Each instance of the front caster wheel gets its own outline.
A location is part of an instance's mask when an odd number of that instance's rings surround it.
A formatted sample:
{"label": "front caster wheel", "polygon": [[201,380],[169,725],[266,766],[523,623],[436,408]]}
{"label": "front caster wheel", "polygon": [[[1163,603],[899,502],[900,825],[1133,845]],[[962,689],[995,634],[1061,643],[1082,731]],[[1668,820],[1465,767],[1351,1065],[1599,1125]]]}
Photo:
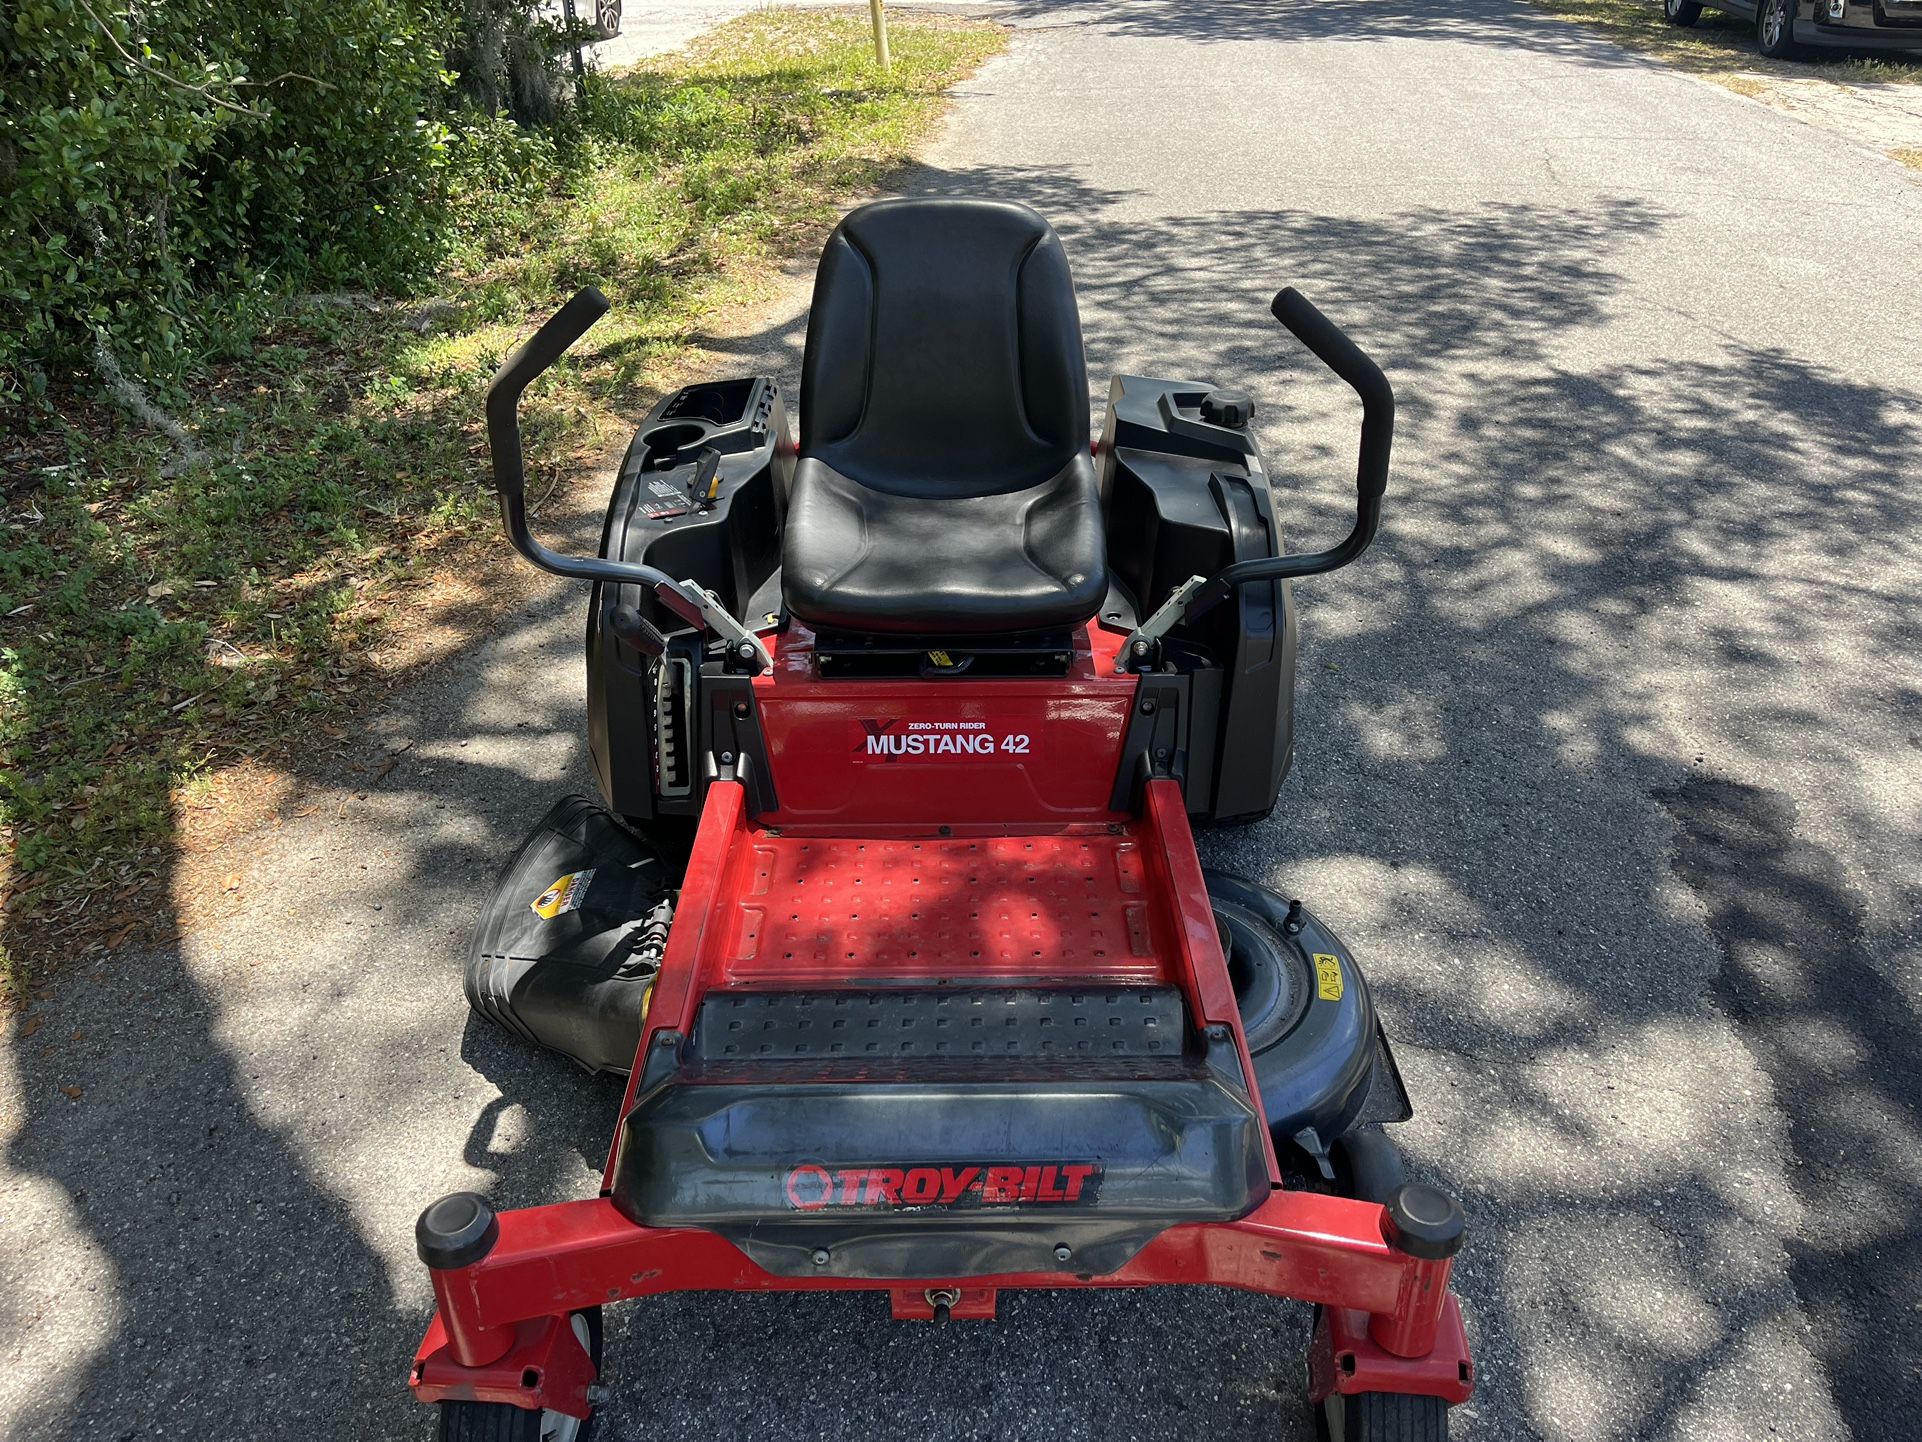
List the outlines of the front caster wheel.
{"label": "front caster wheel", "polygon": [[[437,1442],[588,1442],[594,1418],[580,1419],[552,1409],[536,1411],[507,1404],[454,1401],[440,1403]],[[599,1307],[571,1315],[570,1322],[575,1335],[593,1363],[597,1378],[600,1372],[603,1348],[603,1319]]]}
{"label": "front caster wheel", "polygon": [[497,1403],[452,1401],[440,1403],[437,1442],[541,1442],[543,1422],[549,1414]]}
{"label": "front caster wheel", "polygon": [[1448,1442],[1447,1403],[1438,1397],[1383,1393],[1360,1393],[1351,1395],[1331,1394],[1316,1411],[1316,1433],[1321,1442]]}

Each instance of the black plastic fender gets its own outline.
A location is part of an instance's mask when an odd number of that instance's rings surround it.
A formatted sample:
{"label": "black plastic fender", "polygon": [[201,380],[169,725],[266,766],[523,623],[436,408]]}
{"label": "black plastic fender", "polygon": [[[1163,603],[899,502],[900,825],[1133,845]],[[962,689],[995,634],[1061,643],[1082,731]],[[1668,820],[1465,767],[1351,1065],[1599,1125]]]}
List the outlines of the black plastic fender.
{"label": "black plastic fender", "polygon": [[1331,1142],[1361,1121],[1377,1071],[1378,1031],[1376,1012],[1365,979],[1344,945],[1306,910],[1265,887],[1236,876],[1211,870],[1205,873],[1210,899],[1221,931],[1264,1110],[1277,1143],[1294,1142],[1321,1163]]}

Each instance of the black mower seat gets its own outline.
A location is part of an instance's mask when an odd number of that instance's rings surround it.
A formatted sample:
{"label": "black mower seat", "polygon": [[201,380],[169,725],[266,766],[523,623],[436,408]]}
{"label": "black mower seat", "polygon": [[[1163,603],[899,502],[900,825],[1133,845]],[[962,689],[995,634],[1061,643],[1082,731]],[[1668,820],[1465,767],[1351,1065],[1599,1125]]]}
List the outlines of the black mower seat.
{"label": "black mower seat", "polygon": [[1043,219],[1025,206],[981,199],[880,201],[851,211],[828,240],[818,271],[802,372],[800,443],[784,540],[783,581],[787,608],[805,622],[841,630],[937,636],[1034,631],[1072,626],[1093,616],[1108,591],[1102,515],[1090,449],[1088,392],[1076,301],[1061,241]]}

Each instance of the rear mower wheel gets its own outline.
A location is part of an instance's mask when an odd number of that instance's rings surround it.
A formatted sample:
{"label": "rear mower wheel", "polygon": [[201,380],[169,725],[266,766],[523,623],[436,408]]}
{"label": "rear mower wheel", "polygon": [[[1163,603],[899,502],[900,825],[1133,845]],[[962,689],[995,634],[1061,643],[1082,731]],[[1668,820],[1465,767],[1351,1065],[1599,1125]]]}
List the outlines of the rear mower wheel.
{"label": "rear mower wheel", "polygon": [[[594,1416],[582,1420],[551,1409],[536,1411],[502,1403],[453,1401],[440,1403],[437,1442],[586,1442],[593,1430]],[[571,1314],[573,1330],[592,1360],[597,1380],[601,1370],[604,1335],[602,1311],[597,1307]]]}
{"label": "rear mower wheel", "polygon": [[1321,1442],[1448,1442],[1447,1404],[1442,1398],[1388,1393],[1359,1393],[1350,1395],[1331,1394],[1316,1411],[1316,1433]]}

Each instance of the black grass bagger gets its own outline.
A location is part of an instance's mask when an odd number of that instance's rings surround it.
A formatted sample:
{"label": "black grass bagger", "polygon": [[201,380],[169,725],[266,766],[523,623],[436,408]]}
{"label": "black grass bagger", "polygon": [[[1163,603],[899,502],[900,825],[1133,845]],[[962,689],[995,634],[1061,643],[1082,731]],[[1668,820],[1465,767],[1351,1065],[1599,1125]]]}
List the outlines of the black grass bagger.
{"label": "black grass bagger", "polygon": [[1363,399],[1357,524],[1333,550],[1285,555],[1246,394],[1199,384],[1117,377],[1092,450],[1077,307],[1061,242],[1039,215],[1013,203],[950,199],[878,202],[850,213],[826,244],[809,319],[797,447],[778,388],[766,377],[690,387],[654,409],[622,461],[598,559],[557,556],[528,533],[516,405],[524,388],[607,309],[583,290],[502,366],[487,399],[495,477],[511,542],[537,566],[593,583],[587,635],[590,748],[603,799],[562,801],[510,861],[484,916],[466,975],[474,1009],[532,1040],[630,1080],[598,1197],[504,1213],[466,1192],[432,1203],[416,1231],[439,1305],[410,1377],[449,1440],[575,1438],[598,1397],[602,1305],[688,1289],[880,1291],[898,1319],[991,1318],[1001,1289],[1211,1283],[1318,1303],[1307,1391],[1330,1435],[1348,1442],[1438,1442],[1473,1373],[1449,1276],[1464,1217],[1446,1193],[1407,1181],[1379,1123],[1409,1115],[1364,979],[1343,944],[1299,903],[1201,866],[1189,827],[1266,816],[1290,762],[1295,634],[1290,583],[1353,561],[1373,538],[1388,472],[1394,397],[1376,365],[1300,295],[1284,289],[1273,314]]}

